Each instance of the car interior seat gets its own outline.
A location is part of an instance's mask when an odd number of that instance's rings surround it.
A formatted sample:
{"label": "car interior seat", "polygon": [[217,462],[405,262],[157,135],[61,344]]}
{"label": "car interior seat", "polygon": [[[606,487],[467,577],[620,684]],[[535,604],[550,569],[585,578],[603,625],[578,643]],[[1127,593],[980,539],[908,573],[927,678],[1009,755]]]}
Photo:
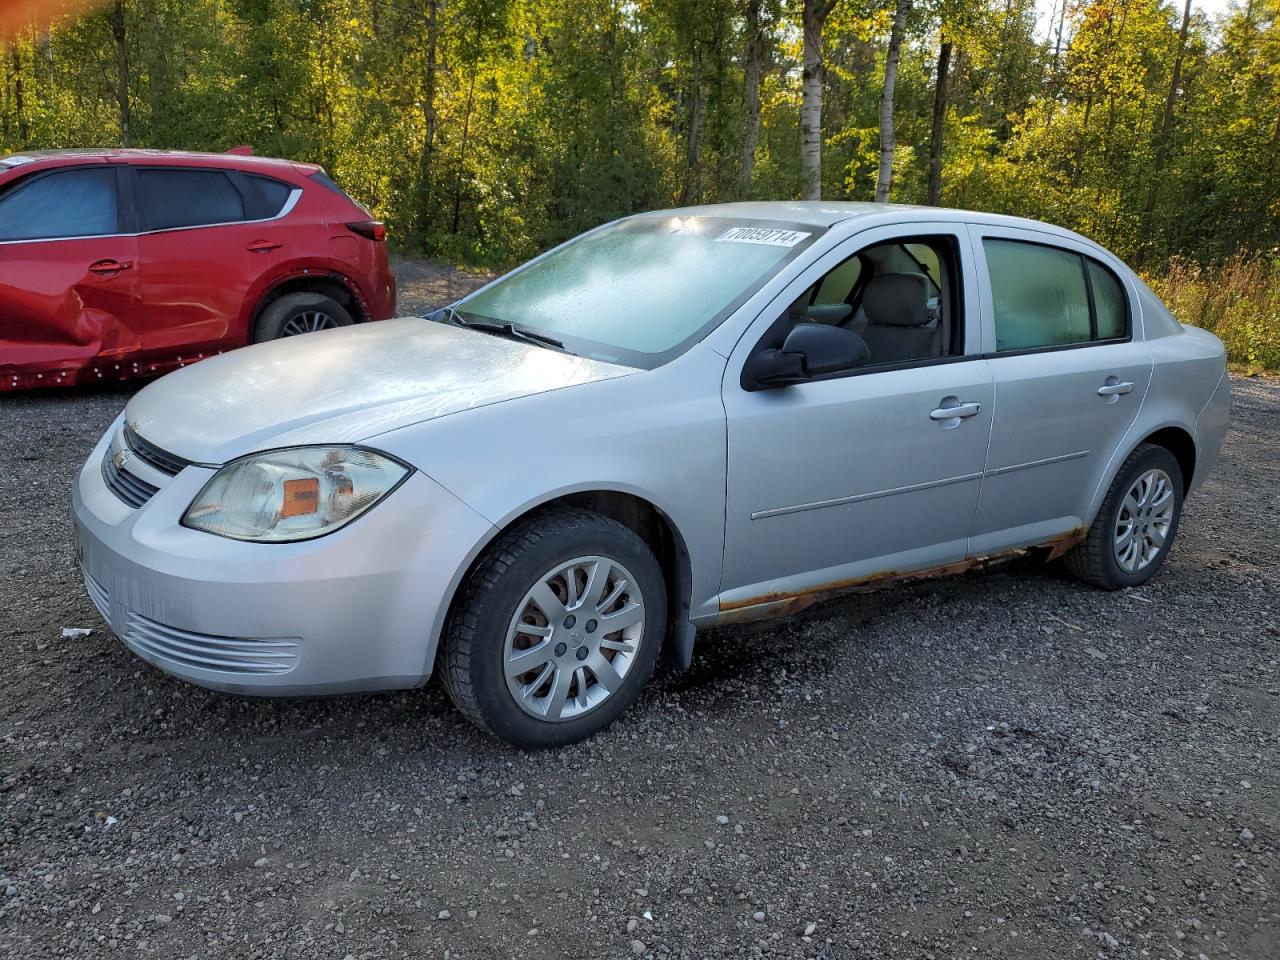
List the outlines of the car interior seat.
{"label": "car interior seat", "polygon": [[862,311],[866,317],[866,325],[860,332],[869,347],[871,363],[887,363],[938,356],[942,353],[942,326],[935,307],[930,304],[930,282],[925,275],[914,273],[885,273],[873,277],[868,281],[862,296]]}

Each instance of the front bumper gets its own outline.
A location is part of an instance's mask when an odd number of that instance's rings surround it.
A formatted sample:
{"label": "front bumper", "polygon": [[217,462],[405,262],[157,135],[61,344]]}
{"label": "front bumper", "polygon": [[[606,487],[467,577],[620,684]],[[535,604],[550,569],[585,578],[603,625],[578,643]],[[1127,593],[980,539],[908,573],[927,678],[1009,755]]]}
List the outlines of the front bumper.
{"label": "front bumper", "polygon": [[307,695],[403,688],[419,685],[429,677],[443,610],[475,547],[491,530],[490,524],[430,478],[417,471],[368,513],[333,534],[297,544],[255,544],[231,540],[180,526],[181,515],[214,470],[190,465],[170,479],[139,509],[130,508],[106,485],[100,465],[115,426],[93,451],[73,486],[73,509],[79,555],[89,595],[113,630],[133,652],[168,673],[205,687],[243,694]]}

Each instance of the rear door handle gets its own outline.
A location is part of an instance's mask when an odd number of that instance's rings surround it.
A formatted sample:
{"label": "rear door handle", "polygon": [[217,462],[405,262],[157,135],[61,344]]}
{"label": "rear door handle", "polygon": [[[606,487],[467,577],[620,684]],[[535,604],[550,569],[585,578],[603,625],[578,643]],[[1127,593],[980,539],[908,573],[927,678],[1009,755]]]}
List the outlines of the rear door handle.
{"label": "rear door handle", "polygon": [[931,420],[940,421],[972,417],[981,412],[981,405],[976,402],[959,403],[949,406],[945,405],[946,401],[944,399],[944,405],[931,411],[929,415]]}
{"label": "rear door handle", "polygon": [[123,262],[112,259],[104,259],[95,262],[88,267],[89,271],[102,276],[113,276],[132,267],[131,262]]}
{"label": "rear door handle", "polygon": [[246,249],[251,252],[260,253],[265,253],[280,247],[284,244],[280,241],[260,240],[251,242],[247,245]]}
{"label": "rear door handle", "polygon": [[1104,397],[1109,397],[1127,394],[1132,391],[1134,384],[1133,382],[1120,381],[1117,377],[1111,376],[1097,390],[1098,395]]}

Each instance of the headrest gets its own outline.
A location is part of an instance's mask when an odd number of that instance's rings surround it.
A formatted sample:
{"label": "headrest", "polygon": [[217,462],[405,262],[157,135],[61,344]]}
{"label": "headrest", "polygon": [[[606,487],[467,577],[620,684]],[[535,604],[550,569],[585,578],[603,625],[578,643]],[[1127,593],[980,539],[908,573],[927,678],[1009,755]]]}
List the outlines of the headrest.
{"label": "headrest", "polygon": [[928,309],[929,281],[923,274],[909,273],[893,273],[874,276],[868,282],[863,294],[862,305],[869,323],[905,327],[920,327],[932,320]]}

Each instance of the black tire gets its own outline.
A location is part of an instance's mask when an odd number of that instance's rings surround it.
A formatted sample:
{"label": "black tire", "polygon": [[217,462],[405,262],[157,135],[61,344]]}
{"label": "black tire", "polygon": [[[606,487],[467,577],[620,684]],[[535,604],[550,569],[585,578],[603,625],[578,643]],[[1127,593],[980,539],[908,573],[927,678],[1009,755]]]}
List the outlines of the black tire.
{"label": "black tire", "polygon": [[[1111,590],[1137,586],[1147,581],[1159,571],[1166,559],[1175,539],[1180,521],[1184,494],[1184,481],[1178,461],[1166,448],[1151,444],[1142,444],[1137,447],[1122,464],[1085,539],[1063,558],[1064,567],[1074,577],[1099,588]],[[1145,566],[1131,572],[1122,568],[1115,554],[1114,539],[1124,499],[1131,487],[1142,474],[1153,469],[1163,470],[1171,480],[1173,498],[1173,510],[1167,534],[1158,552]]]}
{"label": "black tire", "polygon": [[[612,519],[583,509],[558,509],[540,514],[506,532],[489,548],[463,585],[448,622],[437,663],[446,691],[461,712],[483,730],[514,746],[533,749],[574,743],[600,731],[630,707],[653,672],[663,640],[666,622],[666,593],[663,573],[651,550],[635,532]],[[504,670],[506,633],[527,590],[557,566],[591,554],[621,563],[634,579],[644,602],[643,627],[630,668],[623,675],[621,685],[597,706],[572,719],[554,722],[536,718],[521,708],[508,687]]]}
{"label": "black tire", "polygon": [[343,306],[332,298],[322,294],[310,292],[299,292],[284,295],[270,303],[262,312],[255,325],[252,338],[255,343],[277,339],[287,335],[286,328],[291,322],[306,315],[322,315],[329,321],[328,326],[333,327],[350,326],[354,319]]}

